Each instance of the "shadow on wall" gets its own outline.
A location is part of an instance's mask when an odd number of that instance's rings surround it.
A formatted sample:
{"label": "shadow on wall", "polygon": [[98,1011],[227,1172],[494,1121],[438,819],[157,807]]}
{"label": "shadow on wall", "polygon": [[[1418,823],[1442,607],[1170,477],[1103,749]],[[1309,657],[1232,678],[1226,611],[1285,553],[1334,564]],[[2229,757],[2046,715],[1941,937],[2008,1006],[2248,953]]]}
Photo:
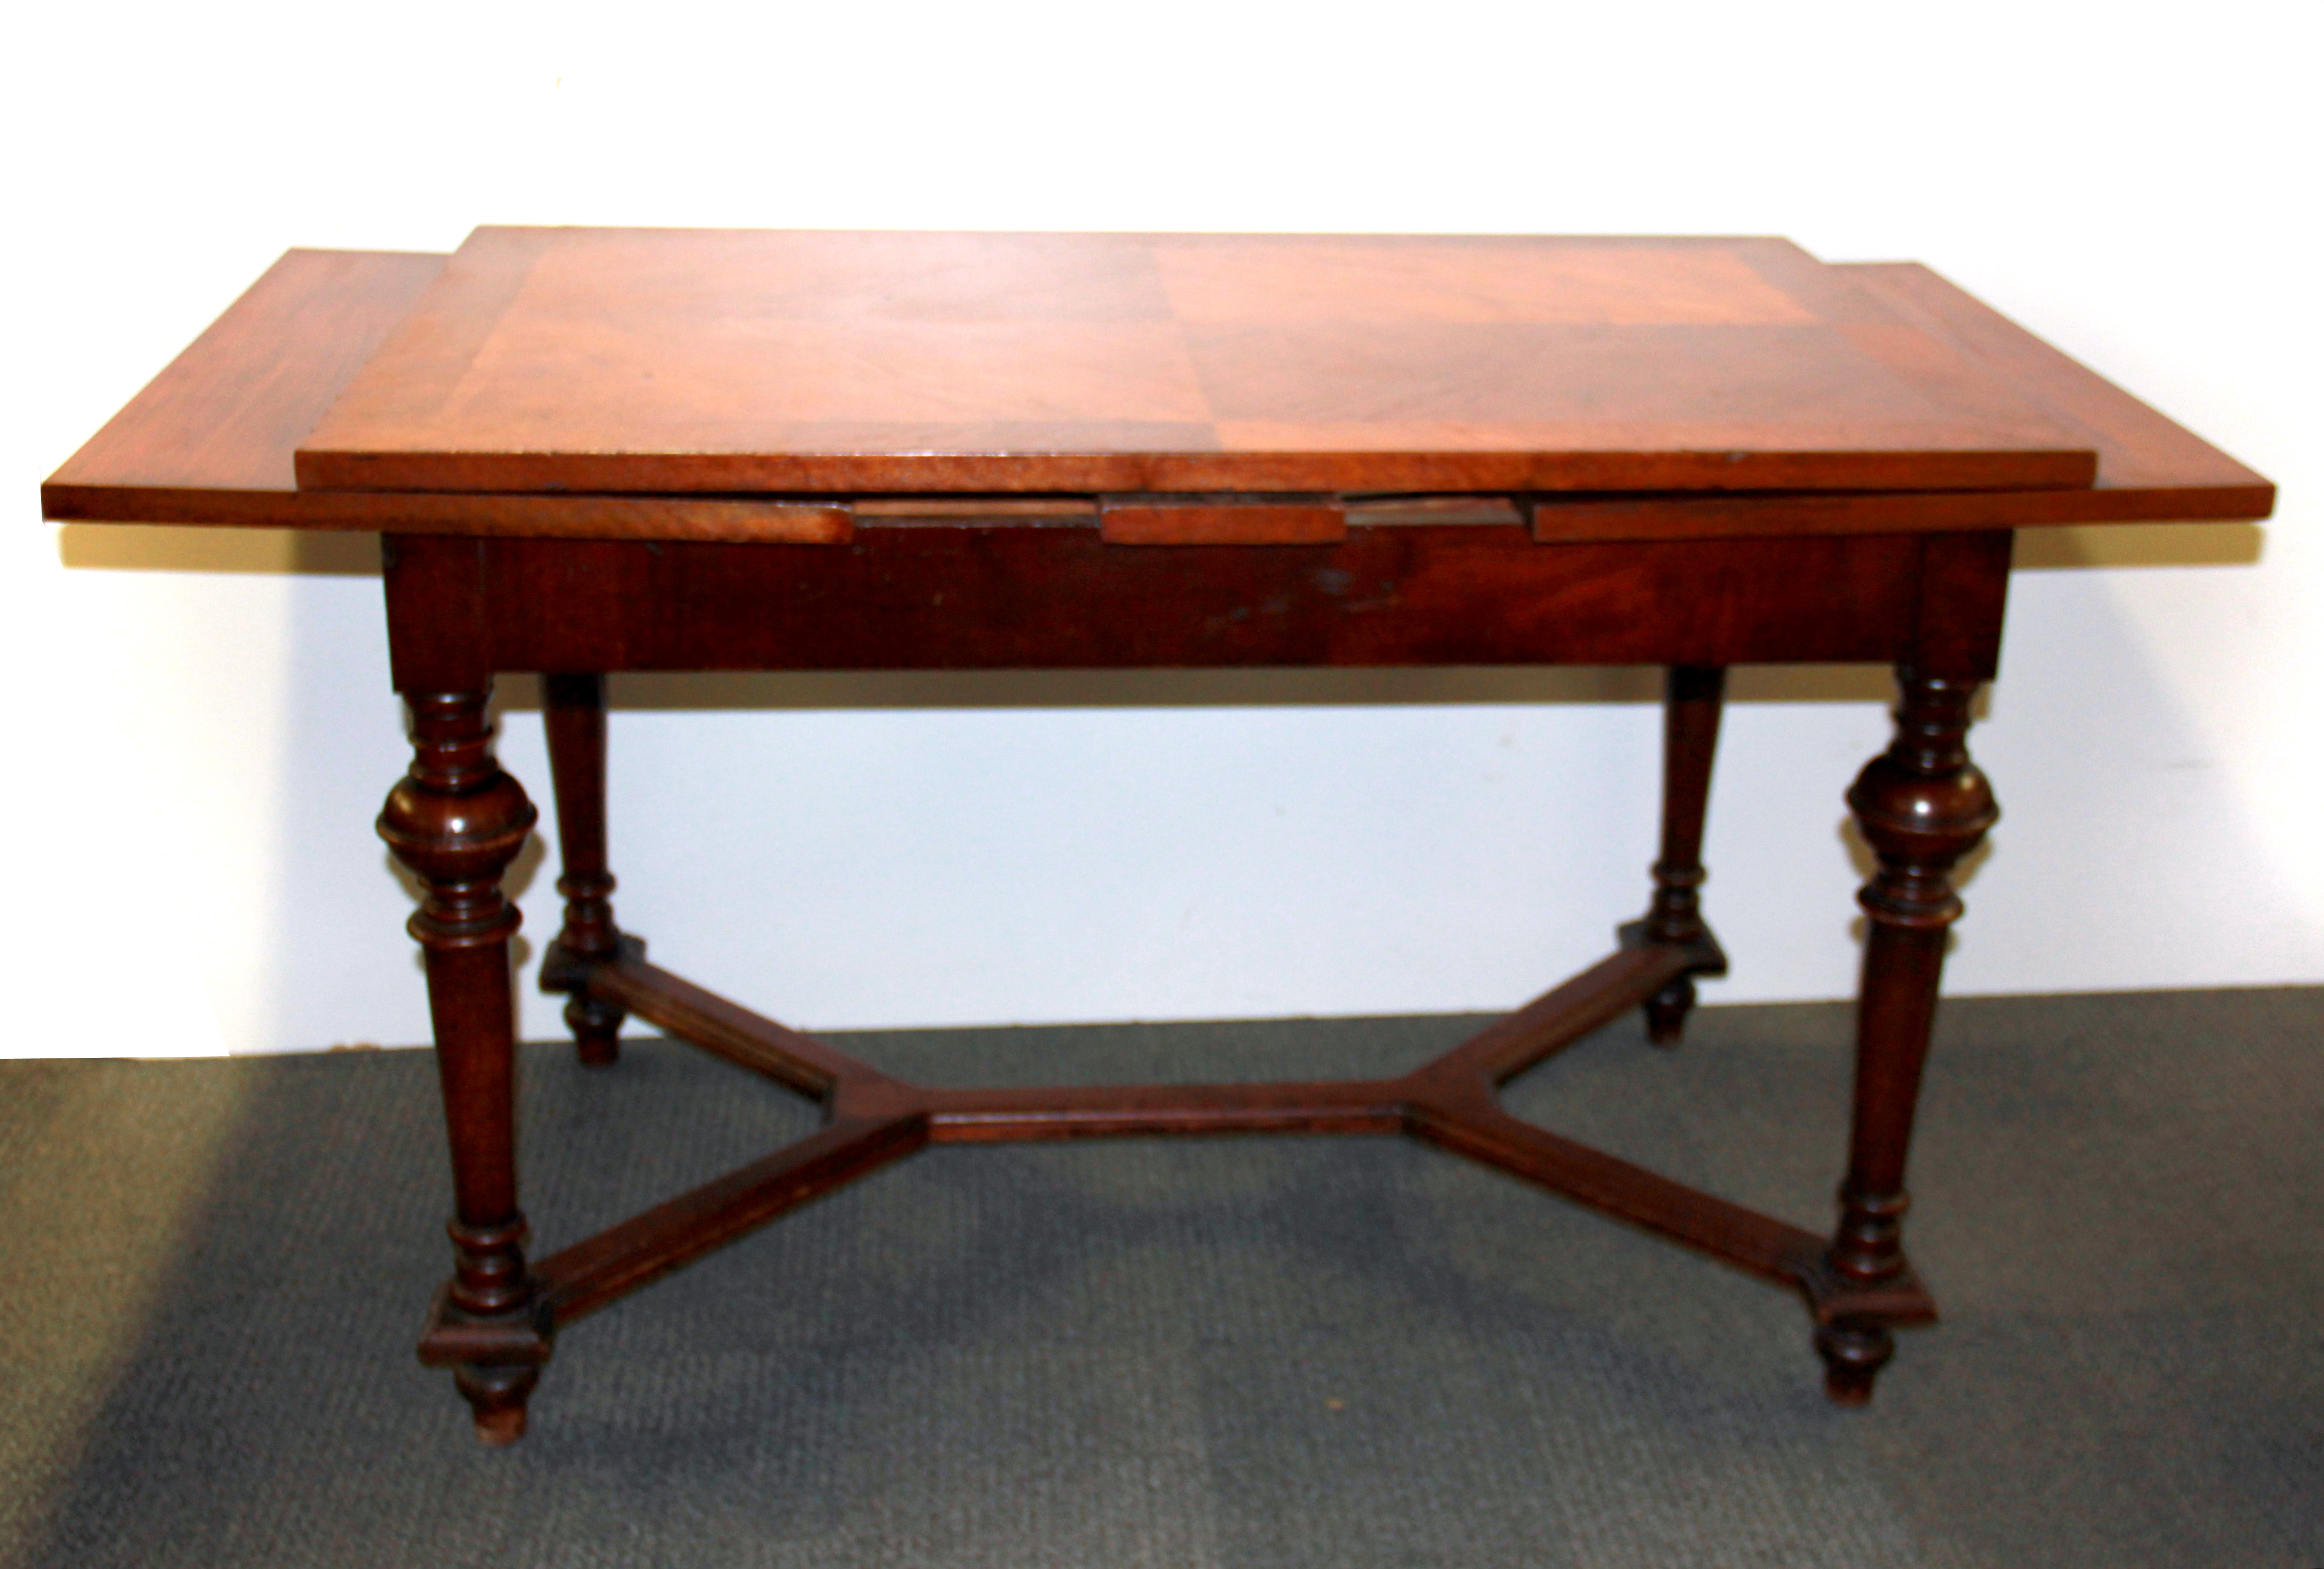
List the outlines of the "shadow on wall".
{"label": "shadow on wall", "polygon": [[[1462,667],[1459,668],[644,673],[621,677],[617,702],[624,708],[674,711],[769,709],[1116,707],[1655,703],[1663,696],[1660,678],[1647,668]],[[379,573],[378,535],[77,524],[60,530],[60,558],[74,569],[371,576]],[[2020,530],[2014,565],[2030,570],[2252,565],[2261,559],[2265,531],[2255,523],[2181,523]],[[1741,702],[1889,702],[1894,693],[1889,674],[1876,666],[1754,666],[1734,672],[1729,699]],[[501,709],[536,710],[539,696],[531,681],[510,681],[497,694]]]}

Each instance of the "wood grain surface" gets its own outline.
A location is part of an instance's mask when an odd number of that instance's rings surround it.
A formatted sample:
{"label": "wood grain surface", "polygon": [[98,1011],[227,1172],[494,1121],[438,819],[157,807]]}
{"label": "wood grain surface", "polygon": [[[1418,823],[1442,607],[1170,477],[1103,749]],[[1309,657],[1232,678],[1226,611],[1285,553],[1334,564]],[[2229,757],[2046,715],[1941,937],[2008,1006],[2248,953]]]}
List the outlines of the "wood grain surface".
{"label": "wood grain surface", "polygon": [[840,542],[849,535],[849,514],[843,507],[702,497],[323,494],[297,489],[292,450],[442,271],[446,258],[436,254],[294,250],[286,254],[129,404],[60,468],[42,486],[43,515],[51,520],[598,538],[696,539],[731,541]]}
{"label": "wood grain surface", "polygon": [[2034,336],[1921,263],[1846,263],[1841,270],[1926,332],[1985,366],[2098,453],[2098,477],[2090,489],[2008,493],[1848,494],[1775,497],[1541,498],[1532,509],[1536,537],[1545,541],[1732,537],[1761,533],[1848,533],[1879,528],[1936,531],[2046,524],[2146,521],[2253,521],[2272,515],[2276,493],[2270,481]]}
{"label": "wood grain surface", "polygon": [[1786,241],[1761,239],[928,234],[479,228],[299,448],[299,482],[316,489],[704,493],[1913,489],[2087,485],[2095,471],[2090,448],[1976,364]]}
{"label": "wood grain surface", "polygon": [[1879,535],[1536,546],[1518,527],[1443,526],[1354,530],[1342,544],[1115,547],[1092,529],[862,529],[851,547],[783,551],[699,542],[491,540],[480,550],[445,538],[394,538],[386,574],[395,679],[402,690],[483,680],[493,671],[788,669],[1143,669],[1895,661],[1917,651],[1914,604],[1932,552],[1967,541],[1999,541],[1990,569],[1992,614],[1971,619],[1981,674],[1997,643],[2010,535]]}
{"label": "wood grain surface", "polygon": [[[819,501],[703,495],[299,491],[293,449],[443,270],[438,255],[290,251],[42,486],[43,514],[51,520],[553,537],[844,543],[856,526],[1097,528],[1098,504],[1092,495],[891,494]],[[2095,486],[2007,491],[1351,496],[1345,520],[1353,530],[1456,521],[1514,522],[1518,501],[1543,542],[1964,531],[2060,523],[2261,519],[2272,512],[2274,491],[2266,480],[1916,263],[1832,267],[2015,391],[2098,454]]]}

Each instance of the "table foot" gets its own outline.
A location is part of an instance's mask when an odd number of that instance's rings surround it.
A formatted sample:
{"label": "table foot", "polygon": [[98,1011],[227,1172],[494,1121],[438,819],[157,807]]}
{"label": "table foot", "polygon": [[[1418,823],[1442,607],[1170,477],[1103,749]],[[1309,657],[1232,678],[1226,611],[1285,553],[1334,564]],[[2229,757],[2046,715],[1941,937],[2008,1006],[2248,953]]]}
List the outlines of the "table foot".
{"label": "table foot", "polygon": [[495,1447],[512,1443],[526,1431],[526,1405],[553,1350],[549,1308],[537,1296],[512,1310],[480,1315],[462,1308],[456,1300],[457,1280],[438,1291],[419,1346],[419,1359],[428,1366],[452,1369],[456,1388],[470,1406],[480,1440]]}
{"label": "table foot", "polygon": [[585,1066],[602,1067],[615,1066],[619,1060],[619,1027],[626,1016],[621,1011],[576,1001],[568,1002],[562,1014],[575,1038],[576,1060]]}
{"label": "table foot", "polygon": [[527,1429],[529,1398],[538,1382],[539,1371],[534,1368],[460,1366],[455,1370],[456,1385],[471,1407],[477,1436],[488,1447],[506,1447],[523,1436]]}
{"label": "table foot", "polygon": [[575,1038],[578,1062],[592,1068],[613,1066],[619,1062],[619,1029],[631,1011],[620,1002],[589,990],[588,976],[591,966],[621,959],[642,960],[645,940],[629,933],[615,933],[611,949],[604,955],[584,955],[567,947],[562,935],[549,943],[540,967],[539,984],[542,992],[567,994],[569,999],[562,1014]]}
{"label": "table foot", "polygon": [[1653,916],[1627,923],[1618,928],[1618,937],[1624,949],[1660,948],[1678,956],[1684,970],[1643,1002],[1648,1042],[1657,1047],[1674,1048],[1683,1042],[1684,1021],[1698,1001],[1695,976],[1723,976],[1728,967],[1725,954],[1698,913],[1692,918],[1692,936],[1674,938],[1657,934]]}
{"label": "table foot", "polygon": [[1847,1323],[1821,1325],[1814,1336],[1815,1349],[1825,1363],[1825,1394],[1833,1404],[1851,1408],[1869,1404],[1877,1374],[1895,1355],[1895,1341],[1889,1330],[1884,1325]]}
{"label": "table foot", "polygon": [[1674,1048],[1683,1043],[1684,1020],[1697,1002],[1697,992],[1692,976],[1682,978],[1646,1001],[1644,1006],[1648,1042],[1658,1047]]}

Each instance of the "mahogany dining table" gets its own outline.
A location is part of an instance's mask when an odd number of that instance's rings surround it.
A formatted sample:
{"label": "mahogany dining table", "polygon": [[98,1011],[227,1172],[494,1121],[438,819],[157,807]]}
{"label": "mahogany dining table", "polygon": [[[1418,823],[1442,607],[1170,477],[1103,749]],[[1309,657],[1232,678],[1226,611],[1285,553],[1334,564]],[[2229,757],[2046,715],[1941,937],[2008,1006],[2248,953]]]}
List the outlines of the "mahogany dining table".
{"label": "mahogany dining table", "polygon": [[[2270,484],[1918,264],[1827,264],[1779,239],[716,231],[480,227],[453,254],[290,251],[43,486],[50,520],[378,532],[395,686],[409,706],[414,758],[377,827],[425,891],[409,929],[421,946],[453,1163],[453,1273],[429,1313],[420,1355],[452,1371],[485,1441],[513,1441],[556,1336],[576,1321],[813,1199],[935,1143],[1237,1133],[1409,1134],[1799,1293],[1833,1400],[1863,1403],[1901,1328],[1936,1314],[1902,1246],[1906,1155],[1962,858],[1997,816],[1965,743],[1974,694],[1996,673],[2015,530],[2070,524],[2264,518]],[[1292,1083],[952,1089],[911,1084],[662,970],[614,919],[604,821],[605,677],[612,671],[1649,664],[1667,668],[1661,847],[1647,907],[1607,957],[1401,1078]],[[1878,867],[1867,885],[1851,1133],[1830,1234],[1758,1214],[1518,1120],[1498,1103],[1499,1086],[1635,1007],[1656,1043],[1677,1044],[1700,977],[1726,969],[1700,901],[1703,817],[1728,667],[1805,661],[1888,664],[1901,688],[1893,744],[1865,766],[1845,798]],[[530,1251],[514,1159],[513,909],[500,886],[537,813],[493,752],[486,699],[499,672],[542,675],[566,916],[540,967],[592,1070],[617,1071],[619,1027],[631,1015],[823,1104],[819,1131],[597,1234]]]}

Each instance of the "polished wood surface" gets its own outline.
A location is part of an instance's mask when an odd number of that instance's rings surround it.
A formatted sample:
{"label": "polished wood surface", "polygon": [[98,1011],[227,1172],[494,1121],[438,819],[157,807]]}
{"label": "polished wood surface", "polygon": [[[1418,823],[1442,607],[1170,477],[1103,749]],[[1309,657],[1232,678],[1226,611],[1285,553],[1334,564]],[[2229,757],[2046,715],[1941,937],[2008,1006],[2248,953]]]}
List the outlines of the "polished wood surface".
{"label": "polished wood surface", "polygon": [[479,228],[300,447],[296,472],[306,488],[524,492],[1214,491],[1926,489],[2087,485],[2093,456],[2008,386],[1784,240],[832,233]]}
{"label": "polished wood surface", "polygon": [[632,955],[592,969],[588,993],[634,1011],[673,1035],[824,1103],[828,1121],[819,1132],[536,1263],[540,1306],[528,1325],[512,1333],[546,1340],[558,1329],[812,1199],[935,1143],[1038,1142],[1100,1138],[1248,1134],[1411,1134],[1800,1292],[1818,1324],[1896,1327],[1930,1322],[1935,1312],[1925,1290],[1902,1264],[1863,1282],[1835,1271],[1822,1237],[1697,1191],[1509,1116],[1497,1106],[1498,1089],[1655,994],[1698,960],[1688,947],[1652,944],[1624,948],[1432,1061],[1395,1080],[1078,1086],[992,1089],[927,1088],[899,1080],[801,1033],[739,1008]]}
{"label": "polished wood surface", "polygon": [[1713,761],[1723,708],[1726,670],[1719,667],[1673,665],[1665,676],[1663,815],[1659,855],[1651,869],[1655,889],[1647,916],[1618,931],[1626,946],[1694,948],[1700,961],[1646,1001],[1648,1040],[1662,1047],[1679,1044],[1685,1020],[1697,1000],[1694,977],[1724,975],[1727,963],[1702,917],[1700,891],[1708,875],[1702,863],[1702,845]]}
{"label": "polished wood surface", "polygon": [[447,258],[437,254],[300,250],[289,251],[49,480],[50,500],[65,499],[82,487],[150,493],[157,503],[171,491],[227,494],[293,491],[292,450],[439,274]]}
{"label": "polished wood surface", "polygon": [[[531,1293],[493,1314],[440,1299],[423,1343],[428,1359],[456,1368],[485,1436],[502,1439],[559,1328],[825,1193],[932,1143],[1234,1132],[1408,1133],[1797,1290],[1810,1307],[1833,1398],[1860,1402],[1903,1327],[1932,1320],[1935,1307],[1901,1251],[1902,1163],[1935,994],[1950,864],[1983,829],[1960,740],[1967,697],[1998,662],[2011,532],[1542,545],[1499,513],[1473,521],[1420,521],[1324,544],[1116,549],[1084,524],[991,527],[973,519],[863,529],[848,548],[820,551],[682,542],[392,536],[384,551],[393,676],[420,715],[475,706],[499,669],[549,671],[547,715],[567,854],[567,926],[543,963],[542,985],[565,993],[585,1052],[610,1060],[602,1021],[628,1013],[825,1103],[828,1123],[819,1133],[530,1265]],[[602,688],[586,669],[1473,662],[1486,659],[1538,661],[1660,660],[1670,663],[1663,844],[1646,917],[1622,928],[1616,953],[1435,1062],[1380,1083],[931,1090],[903,1084],[651,964],[613,918],[604,849]],[[1884,660],[1905,671],[1907,720],[1850,798],[1884,869],[1865,899],[1874,924],[1864,982],[1852,1171],[1836,1243],[1508,1116],[1495,1089],[1633,1006],[1646,1008],[1657,1036],[1675,1038],[1692,979],[1726,965],[1702,906],[1702,835],[1725,664],[1806,658]],[[507,975],[430,962],[441,1018],[478,1016]],[[494,1230],[455,1232],[464,1262],[487,1240],[506,1258],[523,1234],[515,1212]],[[475,788],[498,790],[498,769],[472,759]]]}
{"label": "polished wood surface", "polygon": [[1337,497],[1296,498],[1278,497],[1202,499],[1133,496],[1104,498],[1099,515],[1102,540],[1108,544],[1194,545],[1214,544],[1300,544],[1337,543],[1348,537],[1348,507]]}
{"label": "polished wood surface", "polygon": [[[1909,1203],[1904,1188],[1905,1164],[1924,1062],[1929,1048],[1949,928],[1963,911],[1950,880],[1956,863],[1979,844],[1998,816],[1992,791],[1969,756],[1965,739],[1978,681],[1940,669],[1905,669],[1893,745],[1866,766],[1846,797],[1858,828],[1877,859],[1877,871],[1858,896],[1868,920],[1858,1001],[1855,1100],[1849,1164],[1840,1192],[1843,1214],[1828,1261],[1839,1278],[1873,1289],[1905,1276],[1901,1225]],[[1860,1404],[1871,1398],[1874,1377],[1893,1353],[1892,1326],[1878,1317],[1842,1314],[1821,1322],[1816,1343],[1828,1365],[1827,1391],[1840,1404]]]}
{"label": "polished wood surface", "polygon": [[2098,454],[2098,475],[2089,489],[1964,494],[1799,495],[1772,510],[1758,497],[1545,498],[1531,512],[1537,537],[1546,541],[1651,538],[1673,539],[1900,530],[1930,531],[2073,523],[2264,519],[2273,512],[2275,488],[2261,475],[2015,324],[1924,266],[1915,263],[1857,263],[1838,268],[1927,332],[2005,381]]}
{"label": "polished wood surface", "polygon": [[[809,505],[737,497],[299,491],[293,475],[294,448],[439,271],[444,258],[401,254],[291,251],[42,486],[43,515],[53,520],[597,538],[845,543],[853,528],[935,521],[1010,526],[1098,526],[1097,496],[861,496]],[[1517,521],[1517,504],[1545,542],[1950,531],[2061,523],[2262,518],[2273,511],[2273,491],[2265,480],[1923,268],[1903,264],[1838,268],[1994,371],[2098,452],[2094,487],[1960,493],[1891,493],[1771,496],[1454,495],[1349,500],[1345,518],[1352,530],[1458,520]]]}
{"label": "polished wood surface", "polygon": [[2058,426],[2099,453],[2096,487],[2120,501],[2126,496],[2194,490],[2222,496],[2221,506],[2257,509],[2235,515],[2261,516],[2271,507],[2274,489],[2264,477],[2011,321],[1923,264],[1904,263],[1851,264],[1841,269],[1861,286],[1936,337],[1978,360],[1989,374],[2007,381]]}
{"label": "polished wood surface", "polygon": [[[483,230],[456,259],[292,252],[49,483],[51,518],[381,529],[393,680],[411,709],[414,763],[389,796],[379,829],[425,891],[410,928],[423,948],[454,1170],[453,1276],[430,1310],[421,1356],[452,1370],[485,1439],[512,1441],[560,1329],[815,1198],[933,1144],[1218,1133],[1408,1134],[1799,1292],[1835,1401],[1861,1403],[1904,1328],[1936,1311],[1903,1250],[1906,1158],[1955,896],[1950,876],[1997,815],[1964,743],[1973,696],[1997,667],[2015,527],[2043,523],[2264,516],[2268,483],[1918,266],[1826,267],[1780,242],[1318,240],[1240,236],[752,235]],[[613,670],[1509,664],[1667,665],[1662,842],[1648,908],[1602,961],[1400,1078],[1345,1083],[933,1089],[908,1084],[660,969],[615,921],[606,841],[604,673]],[[1895,743],[1866,767],[1846,798],[1879,868],[1868,887],[1852,1131],[1838,1226],[1829,1240],[1512,1118],[1499,1088],[1633,1007],[1675,1044],[1700,977],[1726,966],[1701,897],[1706,809],[1727,666],[1801,660],[1890,663],[1903,688]],[[517,1188],[510,942],[519,920],[499,883],[534,822],[525,790],[494,761],[485,706],[497,673],[541,672],[567,905],[540,982],[564,994],[582,1061],[618,1072],[618,1026],[630,1014],[825,1104],[822,1131],[595,1235],[533,1258]]]}
{"label": "polished wood surface", "polygon": [[544,728],[557,805],[560,866],[558,891],[566,901],[561,929],[542,959],[545,984],[576,992],[564,1011],[582,1063],[597,1067],[619,1060],[618,1031],[625,1015],[618,1005],[579,994],[578,977],[586,965],[613,957],[622,949],[622,937],[614,924],[611,897],[617,885],[608,863],[605,814],[605,681],[601,674],[549,672],[542,679]]}
{"label": "polished wood surface", "polygon": [[[521,785],[500,769],[491,749],[484,689],[409,695],[415,761],[388,797],[376,827],[394,856],[420,878],[425,897],[407,928],[423,949],[438,1065],[450,1140],[456,1212],[450,1227],[456,1269],[435,1306],[438,1321],[492,1327],[527,1320],[536,1291],[523,1253],[527,1225],[517,1204],[513,1018],[509,945],[521,922],[519,910],[502,893],[501,878],[529,836],[537,815]],[[466,1355],[445,1356],[487,1443],[511,1443],[524,1431],[526,1402],[547,1352],[494,1355],[470,1346]]]}
{"label": "polished wood surface", "polygon": [[443,255],[296,250],[286,254],[211,327],[42,485],[43,515],[51,520],[440,532],[818,542],[844,540],[851,526],[844,508],[704,497],[422,495],[301,493],[293,472],[293,450],[383,339],[403,320],[445,264]]}
{"label": "polished wood surface", "polygon": [[[1893,535],[1535,546],[1521,528],[1452,525],[1356,531],[1342,544],[1115,548],[1087,529],[862,528],[848,548],[809,550],[706,544],[393,537],[387,581],[391,606],[405,605],[408,585],[445,571],[470,585],[480,642],[492,669],[578,669],[595,657],[627,669],[1109,669],[1307,665],[1352,666],[1895,660],[1915,645],[1915,585],[1930,539]],[[393,642],[399,684],[409,686],[406,662],[437,659],[446,643],[412,637]],[[1692,607],[1683,618],[1640,613],[1648,605]]]}

